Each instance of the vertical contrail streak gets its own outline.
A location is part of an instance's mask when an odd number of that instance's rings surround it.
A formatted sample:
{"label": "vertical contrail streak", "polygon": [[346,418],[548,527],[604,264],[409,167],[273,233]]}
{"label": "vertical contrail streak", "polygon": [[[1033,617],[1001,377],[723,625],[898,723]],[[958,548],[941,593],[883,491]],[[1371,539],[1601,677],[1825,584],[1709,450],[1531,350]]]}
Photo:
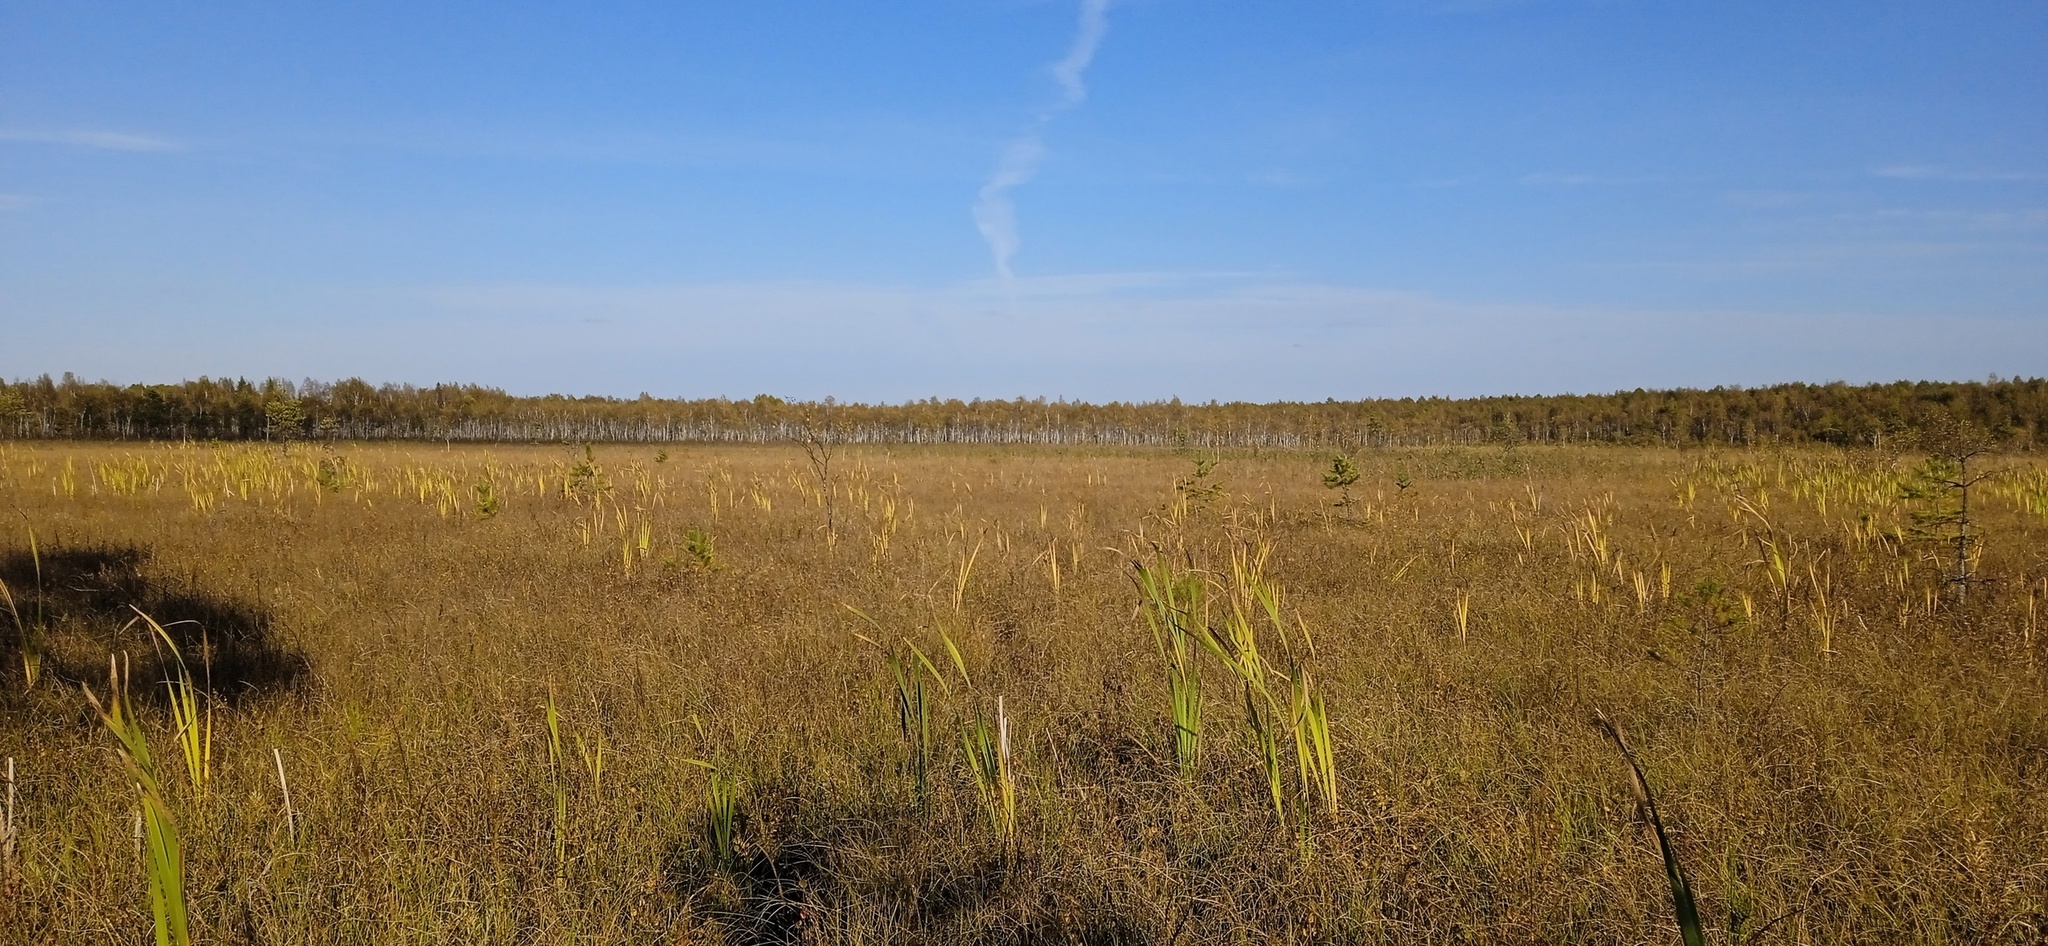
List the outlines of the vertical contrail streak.
{"label": "vertical contrail streak", "polygon": [[1033,179],[1046,152],[1041,131],[1056,115],[1085,101],[1087,93],[1084,75],[1107,31],[1106,12],[1109,0],[1082,0],[1077,31],[1066,55],[1047,68],[1063,92],[1061,101],[1040,114],[1025,133],[1007,145],[990,177],[980,189],[972,212],[977,228],[989,247],[997,272],[1007,286],[1015,281],[1011,262],[1019,247],[1015,209],[1009,192]]}
{"label": "vertical contrail streak", "polygon": [[1107,0],[1083,0],[1077,32],[1067,55],[1051,67],[1052,74],[1060,84],[1065,95],[1065,105],[1070,107],[1079,103],[1086,98],[1086,88],[1083,77],[1107,30]]}

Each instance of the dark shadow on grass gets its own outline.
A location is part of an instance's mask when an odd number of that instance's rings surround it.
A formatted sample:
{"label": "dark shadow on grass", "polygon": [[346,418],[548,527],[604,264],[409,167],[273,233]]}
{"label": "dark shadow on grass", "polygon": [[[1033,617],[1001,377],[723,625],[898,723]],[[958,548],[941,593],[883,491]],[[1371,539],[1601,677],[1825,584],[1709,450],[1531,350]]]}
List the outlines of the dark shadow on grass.
{"label": "dark shadow on grass", "polygon": [[[128,654],[134,691],[138,698],[160,699],[162,688],[150,684],[175,675],[175,659],[136,614],[138,609],[160,624],[176,645],[195,679],[213,697],[232,704],[294,690],[305,681],[309,664],[301,653],[276,643],[268,614],[243,602],[155,577],[148,572],[149,550],[137,546],[45,547],[38,557],[25,548],[0,551],[0,581],[8,586],[18,613],[42,654],[42,673],[54,681],[103,685],[110,655]],[[9,673],[21,673],[23,637],[11,618],[0,612],[0,658]]]}
{"label": "dark shadow on grass", "polygon": [[791,849],[772,857],[758,852],[739,854],[731,865],[714,863],[702,838],[688,837],[670,843],[663,870],[671,892],[692,902],[694,910],[718,923],[729,941],[744,946],[775,946],[805,943],[806,908],[819,894],[811,888],[820,873],[816,860]]}
{"label": "dark shadow on grass", "polygon": [[1062,898],[1042,856],[1013,849],[939,850],[928,835],[930,813],[918,808],[841,807],[825,810],[811,797],[800,814],[790,802],[795,795],[767,793],[780,808],[771,822],[787,826],[785,838],[754,838],[743,823],[738,833],[749,842],[729,866],[712,863],[700,832],[680,837],[670,844],[664,870],[671,894],[688,904],[690,911],[717,924],[725,941],[746,946],[780,946],[865,939],[904,943],[1083,944],[1087,946],[1148,942],[1135,923],[1101,903],[1061,910],[1052,901]]}

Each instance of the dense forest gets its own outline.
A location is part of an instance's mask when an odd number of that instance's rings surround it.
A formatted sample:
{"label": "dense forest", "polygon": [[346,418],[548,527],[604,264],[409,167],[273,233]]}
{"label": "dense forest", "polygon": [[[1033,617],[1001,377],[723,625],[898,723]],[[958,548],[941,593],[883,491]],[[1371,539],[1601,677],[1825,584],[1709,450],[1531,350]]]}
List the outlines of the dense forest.
{"label": "dense forest", "polygon": [[1941,414],[1997,433],[2012,447],[2029,450],[2048,441],[2048,379],[1997,379],[1965,383],[1801,384],[1566,395],[1267,403],[1090,403],[1043,400],[926,400],[894,405],[787,401],[764,394],[748,400],[515,396],[495,388],[460,384],[375,386],[355,378],[336,382],[204,378],[172,384],[82,382],[69,375],[0,383],[0,437],[50,439],[345,440],[765,442],[813,436],[863,443],[1075,444],[1354,449],[1381,446],[1492,443],[1760,444],[1813,442],[1876,446]]}

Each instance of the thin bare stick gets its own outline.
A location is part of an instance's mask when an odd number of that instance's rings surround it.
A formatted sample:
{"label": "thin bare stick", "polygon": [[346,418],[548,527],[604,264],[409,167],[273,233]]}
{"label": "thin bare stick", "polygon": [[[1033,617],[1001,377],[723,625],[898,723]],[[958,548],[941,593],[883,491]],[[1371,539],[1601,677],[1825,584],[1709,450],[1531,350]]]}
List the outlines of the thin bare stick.
{"label": "thin bare stick", "polygon": [[295,841],[296,837],[295,816],[280,750],[273,747],[273,755],[283,799],[287,823],[288,835]]}
{"label": "thin bare stick", "polygon": [[10,755],[6,761],[6,801],[4,819],[4,825],[0,825],[0,860],[4,860],[11,874],[14,868],[17,836],[14,818],[16,793],[15,768],[15,760]]}

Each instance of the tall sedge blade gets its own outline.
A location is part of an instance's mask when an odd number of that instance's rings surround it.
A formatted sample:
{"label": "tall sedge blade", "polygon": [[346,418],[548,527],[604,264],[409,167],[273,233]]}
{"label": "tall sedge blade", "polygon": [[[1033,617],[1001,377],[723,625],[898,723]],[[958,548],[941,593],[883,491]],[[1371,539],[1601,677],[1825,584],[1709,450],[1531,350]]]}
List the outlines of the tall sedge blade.
{"label": "tall sedge blade", "polygon": [[1672,897],[1674,913],[1684,946],[1704,946],[1705,941],[1695,901],[1689,883],[1670,841],[1645,778],[1634,753],[1618,726],[1603,715],[1596,716],[1596,722],[1615,743],[1622,754],[1630,772],[1632,789],[1648,816],[1659,847]]}

